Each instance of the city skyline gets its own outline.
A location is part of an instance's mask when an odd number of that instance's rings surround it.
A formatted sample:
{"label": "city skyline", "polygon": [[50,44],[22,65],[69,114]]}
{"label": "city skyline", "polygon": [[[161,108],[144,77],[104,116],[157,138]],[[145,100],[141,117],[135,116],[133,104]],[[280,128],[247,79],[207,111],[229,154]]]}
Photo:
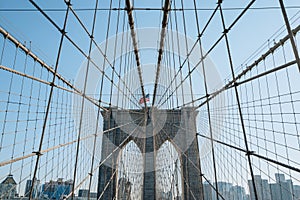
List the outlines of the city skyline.
{"label": "city skyline", "polygon": [[[274,173],[275,181],[270,182],[266,179],[262,179],[261,175],[255,175],[255,182],[259,198],[259,200],[296,200],[300,199],[300,185],[295,184],[289,179],[284,178],[286,174]],[[49,180],[49,182],[41,183],[38,179],[34,188],[33,198],[44,198],[59,199],[59,197],[63,197],[70,193],[72,180],[63,181],[63,177],[56,180],[58,181]],[[226,199],[249,200],[255,200],[252,184],[252,180],[248,180],[248,187],[239,186],[232,183],[221,181],[216,182],[219,188],[219,194]],[[29,190],[33,180],[27,180],[26,182],[25,193],[22,195],[17,192],[17,183],[13,179],[13,175],[9,175],[6,179],[1,182],[0,187],[0,197],[4,198],[3,195],[8,196],[12,199],[11,195],[15,195],[15,199],[29,197]],[[217,199],[215,190],[213,188],[216,184],[207,181],[203,181],[204,200],[213,200]],[[126,199],[130,197],[131,190],[129,189],[125,179],[123,178],[119,178],[118,196],[120,200],[124,198]],[[172,192],[165,192],[161,191],[159,197],[162,200],[169,200],[169,198],[173,199]],[[75,197],[87,197],[88,193],[88,189],[79,189],[78,193]],[[96,192],[91,192],[91,199],[97,198]],[[14,183],[8,187],[2,185],[9,183],[7,182]],[[177,196],[177,199],[179,200],[181,196]],[[124,179],[125,181],[123,185],[122,179]],[[11,191],[8,194],[7,191]]]}

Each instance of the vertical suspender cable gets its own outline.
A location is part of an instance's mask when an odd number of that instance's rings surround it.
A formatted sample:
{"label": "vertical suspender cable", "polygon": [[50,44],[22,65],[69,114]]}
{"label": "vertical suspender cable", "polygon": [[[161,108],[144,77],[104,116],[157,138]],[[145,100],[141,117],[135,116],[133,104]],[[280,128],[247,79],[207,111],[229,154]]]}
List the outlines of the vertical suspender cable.
{"label": "vertical suspender cable", "polygon": [[[53,93],[55,80],[59,63],[62,48],[64,39],[66,32],[66,28],[68,16],[71,4],[71,0],[65,2],[67,6],[67,7],[65,15],[63,27],[61,30],[61,35],[60,42],[57,55],[55,67],[53,76],[50,88],[50,91],[48,99],[46,111],[44,120],[43,125],[41,136],[40,138],[39,149],[35,152],[37,156],[34,172],[32,180],[32,183],[29,195],[29,200],[33,199],[32,198],[32,195],[34,188],[35,181],[38,169],[39,161],[42,154],[41,153],[42,148],[43,144],[43,141],[46,129],[47,121],[49,115]],[[39,10],[42,14],[46,16],[44,12],[33,0],[29,0],[31,4]]]}
{"label": "vertical suspender cable", "polygon": [[[223,13],[221,5],[221,2],[219,7],[221,18],[223,28],[224,32],[225,39],[228,56],[231,71],[232,77],[233,82],[234,80],[234,87],[235,93],[238,109],[240,120],[241,125],[243,133],[244,140],[245,146],[247,152],[246,155],[248,159],[248,161],[251,177],[253,181],[252,181],[255,198],[257,200],[258,200],[257,190],[255,184],[254,174],[251,159],[251,155],[253,152],[249,150],[249,149],[246,132],[244,122],[241,105],[237,87],[238,87],[236,83],[236,79],[234,71],[233,65],[230,48],[229,46],[229,42],[227,34],[229,30],[230,29],[226,29]],[[245,10],[249,8],[255,1],[256,0],[254,0],[250,2]]]}
{"label": "vertical suspender cable", "polygon": [[[216,165],[215,158],[215,154],[213,138],[212,124],[211,121],[210,106],[209,101],[207,101],[207,111],[209,127],[211,144],[212,155],[213,165],[214,174],[215,178],[214,180],[216,184],[215,187],[216,191],[217,199],[219,199],[219,193],[217,177]],[[204,82],[206,98],[208,100],[209,95],[208,90],[207,80],[204,62],[203,51],[201,39],[200,27],[199,26],[198,14],[196,8],[196,1],[194,0],[194,4],[195,14],[197,29],[199,40],[200,53],[201,59]],[[203,184],[202,186],[202,192],[204,193]],[[204,194],[203,194],[202,198],[204,199]],[[205,29],[207,26],[203,28]],[[201,179],[202,181],[202,176]]]}

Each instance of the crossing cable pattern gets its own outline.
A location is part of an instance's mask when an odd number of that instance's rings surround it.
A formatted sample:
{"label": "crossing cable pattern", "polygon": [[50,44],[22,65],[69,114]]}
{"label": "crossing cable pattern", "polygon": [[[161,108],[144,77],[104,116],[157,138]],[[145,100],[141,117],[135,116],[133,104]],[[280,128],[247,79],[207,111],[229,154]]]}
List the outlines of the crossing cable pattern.
{"label": "crossing cable pattern", "polygon": [[[54,69],[45,63],[28,48],[2,28],[0,69],[1,78],[6,84],[2,86],[0,92],[1,115],[0,168],[6,174],[0,174],[2,181],[8,174],[13,176],[18,186],[1,195],[1,199],[17,190],[27,198],[40,198],[47,193],[54,184],[53,180],[64,177],[66,186],[62,193],[68,198],[72,198],[82,189],[87,189],[89,199],[98,186],[97,179],[99,168],[117,156],[116,169],[109,176],[103,191],[98,192],[98,199],[103,199],[112,185],[116,185],[116,191],[109,191],[114,199],[120,199],[127,195],[134,199],[141,199],[143,184],[142,154],[138,142],[131,139],[138,136],[134,129],[104,158],[99,155],[104,135],[115,139],[115,133],[126,126],[146,124],[148,119],[147,112],[141,114],[134,109],[142,109],[140,98],[147,109],[143,64],[145,51],[139,48],[138,23],[133,23],[139,15],[134,13],[139,8],[134,6],[137,2],[109,0],[109,9],[102,9],[100,3],[96,0],[88,23],[92,22],[91,28],[69,1],[64,2],[66,10],[63,28],[35,2],[29,1],[59,32],[60,40]],[[203,196],[199,199],[232,199],[235,194],[230,188],[242,186],[251,199],[267,199],[272,196],[272,190],[261,193],[262,182],[257,181],[257,174],[270,183],[275,182],[274,173],[283,174],[295,184],[299,184],[300,163],[297,156],[300,152],[299,119],[299,55],[297,47],[299,42],[299,17],[294,21],[288,20],[283,2],[279,0],[287,31],[275,37],[274,43],[269,42],[267,48],[262,49],[263,55],[249,60],[236,70],[233,63],[237,56],[231,46],[231,32],[250,10],[255,1],[250,1],[240,13],[226,26],[226,13],[220,0],[205,22],[198,16],[201,9],[196,1],[192,2],[193,9],[186,8],[187,3],[183,1],[166,1],[156,10],[161,12],[162,21],[161,34],[157,41],[158,45],[154,57],[158,56],[156,72],[153,76],[152,106],[171,111],[176,115],[177,110],[186,107],[193,107],[197,113],[196,122],[196,134],[199,142],[200,168],[194,163],[171,135],[164,130],[157,135],[154,145],[156,156],[156,197],[174,198],[185,193],[182,188],[186,187],[190,195],[186,199],[197,199],[189,179],[181,176],[184,172],[179,160],[179,156],[186,159],[189,164],[196,168],[203,182],[199,189]],[[64,49],[68,49],[68,44],[86,60],[83,75],[83,84],[68,82],[60,72]],[[220,47],[229,56],[223,67],[228,67],[231,77],[224,81],[212,86],[208,57]],[[104,116],[112,107],[129,112],[130,115],[139,115],[138,119],[117,124],[102,132]],[[106,31],[100,31],[105,41],[103,45],[99,45],[97,39],[98,16],[101,11],[107,11]],[[152,115],[152,120],[157,122],[157,129],[163,128],[166,124],[174,129],[180,128],[189,133],[195,130],[190,127],[182,127],[173,120],[166,122],[160,120],[160,116]],[[67,24],[74,21],[81,28],[86,36],[87,50],[76,38]],[[207,34],[218,16],[220,31],[211,44],[206,44]],[[100,78],[95,94],[89,94],[90,78],[94,71]],[[181,40],[180,31],[187,37],[192,28],[198,37],[191,42],[186,38]],[[280,190],[297,199],[297,194],[281,183]],[[45,183],[43,193],[36,192],[38,185]],[[93,48],[100,55],[100,59],[93,57]],[[116,34],[115,40],[109,44],[109,36]],[[28,189],[24,190],[27,180],[32,180]],[[50,195],[62,197],[59,190]],[[196,20],[194,24],[185,22],[191,19]],[[113,9],[119,13],[115,17],[112,13]],[[193,62],[194,55],[198,56],[197,62]],[[203,51],[205,45],[209,47],[207,52]],[[132,73],[137,68],[138,77]],[[154,8],[145,11],[157,12]],[[132,187],[125,187],[128,181]],[[202,84],[195,80],[203,80]]]}

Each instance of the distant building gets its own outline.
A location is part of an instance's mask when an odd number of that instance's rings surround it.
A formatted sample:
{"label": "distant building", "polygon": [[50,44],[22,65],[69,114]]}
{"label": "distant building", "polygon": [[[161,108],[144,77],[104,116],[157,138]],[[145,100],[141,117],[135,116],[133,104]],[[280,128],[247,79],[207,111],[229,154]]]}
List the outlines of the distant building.
{"label": "distant building", "polygon": [[294,185],[293,188],[294,200],[300,200],[300,186],[298,185]]}
{"label": "distant building", "polygon": [[275,177],[276,183],[286,182],[285,181],[285,175],[284,174],[276,173],[275,172]]}
{"label": "distant building", "polygon": [[285,178],[284,174],[282,174],[276,173],[275,175],[276,183],[274,183],[270,184],[270,187],[272,200],[293,200],[293,189],[292,185],[293,185],[291,180],[286,181]]}
{"label": "distant building", "polygon": [[[89,191],[90,190],[84,189],[80,189],[78,193],[78,197],[84,199],[86,199],[88,197]],[[90,192],[90,199],[97,199],[97,193],[95,192]]]}
{"label": "distant building", "polygon": [[262,189],[263,193],[262,196],[264,200],[271,200],[271,194],[270,187],[268,181],[269,180],[262,179]]}
{"label": "distant building", "polygon": [[[291,179],[286,180],[284,174],[277,173],[275,176],[276,183],[268,183],[268,180],[262,179],[260,175],[254,175],[254,181],[258,198],[258,200],[300,200],[300,185],[294,185]],[[248,179],[249,190],[250,194],[246,194],[246,190],[242,186],[236,185],[231,184],[233,183],[224,182],[212,183],[214,187],[218,186],[218,191],[221,196],[225,199],[236,200],[256,200],[255,193],[254,195],[253,181]],[[204,200],[216,200],[216,193],[213,187],[206,180],[203,184]]]}
{"label": "distant building", "polygon": [[[256,193],[258,198],[259,199],[261,200],[263,195],[262,192],[263,192],[262,187],[262,180],[260,175],[255,175],[254,178],[254,184],[256,189]],[[250,192],[250,200],[256,200],[254,187],[253,184],[253,180],[248,180],[248,184]]]}
{"label": "distant building", "polygon": [[[37,198],[39,197],[40,189],[40,181],[38,180],[35,181],[35,186],[33,188],[32,194],[32,198]],[[32,180],[27,180],[25,188],[25,192],[24,195],[25,197],[29,197],[30,192],[32,185]]]}
{"label": "distant building", "polygon": [[[229,199],[230,195],[230,189],[231,189],[233,185],[232,183],[224,182],[217,182],[219,193],[221,195],[226,199]],[[212,194],[212,199],[217,199],[217,195],[216,192],[213,191]]]}
{"label": "distant building", "polygon": [[246,193],[245,194],[245,189],[243,187],[236,185],[237,186],[233,186],[230,188],[229,195],[229,199],[243,200],[247,200]]}
{"label": "distant building", "polygon": [[[259,200],[300,200],[299,195],[300,197],[300,186],[294,186],[292,180],[286,180],[284,174],[277,173],[276,172],[275,177],[276,182],[274,183],[270,183],[269,184],[267,180],[261,179],[261,175],[255,175],[254,178],[256,188],[258,197]],[[248,181],[250,193],[250,200],[254,200],[255,198],[253,187],[253,183],[251,179]]]}
{"label": "distant building", "polygon": [[6,178],[0,185],[0,199],[13,199],[18,196],[16,188],[17,186],[17,184],[13,177],[13,175],[9,174]]}
{"label": "distant building", "polygon": [[42,189],[40,196],[44,198],[44,197],[46,198],[58,200],[63,199],[66,195],[70,194],[72,190],[72,186],[73,182],[72,180],[65,181],[64,182],[62,178],[60,178],[56,181],[52,181],[52,180],[43,184]]}
{"label": "distant building", "polygon": [[203,183],[204,198],[204,200],[211,200],[212,198],[212,189],[210,184],[206,181]]}
{"label": "distant building", "polygon": [[271,195],[271,199],[274,200],[283,200],[281,199],[280,186],[276,183],[271,183],[270,185]]}
{"label": "distant building", "polygon": [[[259,200],[271,200],[271,194],[269,184],[268,185],[268,180],[262,179],[260,175],[255,175],[254,178],[254,183],[256,188],[257,196]],[[252,180],[248,180],[248,184],[250,192],[250,200],[254,200],[256,199],[253,185],[253,181]]]}
{"label": "distant building", "polygon": [[[245,189],[241,186],[231,184],[233,183],[223,182],[218,182],[217,184],[214,183],[213,185],[216,189],[216,185],[218,186],[218,191],[219,193],[224,199],[249,200],[249,195],[247,195]],[[209,183],[210,182],[205,181],[203,184],[204,198],[204,200],[217,200],[217,194],[215,190]]]}

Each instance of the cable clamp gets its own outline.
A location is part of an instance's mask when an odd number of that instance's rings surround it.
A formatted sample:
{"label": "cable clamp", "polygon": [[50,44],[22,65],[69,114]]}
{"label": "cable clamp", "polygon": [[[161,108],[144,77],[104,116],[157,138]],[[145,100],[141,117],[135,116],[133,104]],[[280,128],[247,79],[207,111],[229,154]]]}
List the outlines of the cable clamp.
{"label": "cable clamp", "polygon": [[63,29],[60,29],[60,31],[62,35],[66,35],[67,32]]}
{"label": "cable clamp", "polygon": [[246,156],[252,155],[256,152],[254,151],[247,151],[246,154]]}
{"label": "cable clamp", "polygon": [[69,1],[71,0],[65,0],[66,5],[68,6],[72,6],[71,2]]}
{"label": "cable clamp", "polygon": [[32,153],[36,154],[38,156],[44,155],[39,151],[33,151]]}

